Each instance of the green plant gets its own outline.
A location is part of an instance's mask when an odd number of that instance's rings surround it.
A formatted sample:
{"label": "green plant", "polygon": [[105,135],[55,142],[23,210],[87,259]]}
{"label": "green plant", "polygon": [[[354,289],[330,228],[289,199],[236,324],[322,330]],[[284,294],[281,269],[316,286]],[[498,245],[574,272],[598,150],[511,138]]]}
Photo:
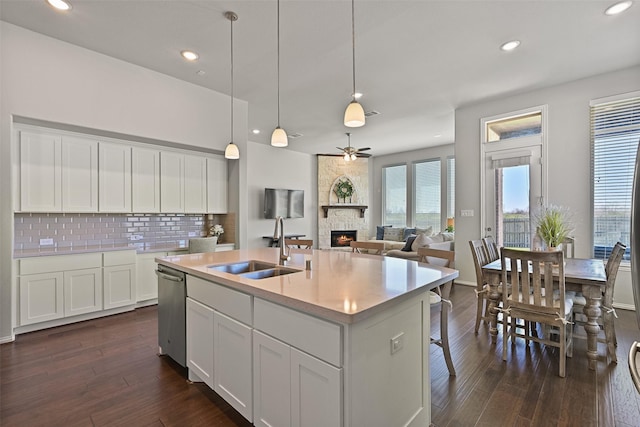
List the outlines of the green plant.
{"label": "green plant", "polygon": [[551,205],[542,207],[535,216],[537,232],[540,237],[546,244],[548,248],[555,248],[561,245],[567,236],[568,237],[573,230],[570,213],[566,208],[558,206]]}

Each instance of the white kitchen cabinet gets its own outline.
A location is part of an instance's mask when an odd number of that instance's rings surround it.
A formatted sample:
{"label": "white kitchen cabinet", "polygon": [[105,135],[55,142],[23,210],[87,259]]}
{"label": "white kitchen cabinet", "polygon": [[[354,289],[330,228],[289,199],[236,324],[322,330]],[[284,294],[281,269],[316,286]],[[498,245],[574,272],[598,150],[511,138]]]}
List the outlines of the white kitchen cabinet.
{"label": "white kitchen cabinet", "polygon": [[252,394],[252,332],[251,328],[217,311],[214,311],[214,330],[213,334],[214,340],[214,390],[248,420],[252,420],[253,413]]}
{"label": "white kitchen cabinet", "polygon": [[179,153],[161,151],[160,156],[160,187],[161,193],[160,198],[161,212],[166,213],[180,213],[185,212],[184,197],[184,179],[185,175],[184,170],[184,155]]}
{"label": "white kitchen cabinet", "polygon": [[103,255],[103,305],[105,309],[115,308],[135,304],[136,302],[136,256],[135,251],[125,251],[105,252]]}
{"label": "white kitchen cabinet", "polygon": [[136,213],[160,213],[160,151],[156,150],[137,147],[132,147],[132,211]]}
{"label": "white kitchen cabinet", "polygon": [[63,135],[61,144],[62,186],[62,212],[98,212],[98,145],[97,141]]}
{"label": "white kitchen cabinet", "polygon": [[34,274],[19,277],[19,291],[20,325],[27,325],[62,318],[64,315],[64,293],[63,272],[48,273]]}
{"label": "white kitchen cabinet", "polygon": [[227,213],[228,209],[227,199],[228,195],[227,161],[223,156],[209,157],[206,159],[207,167],[207,213]]}
{"label": "white kitchen cabinet", "polygon": [[98,207],[100,212],[118,212],[127,213],[132,211],[131,152],[131,147],[127,145],[99,142],[99,160],[98,167],[99,189],[99,202]]}
{"label": "white kitchen cabinet", "polygon": [[136,302],[150,301],[157,300],[158,296],[157,279],[156,273],[157,267],[156,258],[160,258],[168,256],[179,255],[183,255],[187,253],[187,249],[180,251],[162,252],[142,253],[136,255]]}
{"label": "white kitchen cabinet", "polygon": [[206,384],[212,389],[214,389],[214,310],[211,308],[193,299],[188,297],[186,303],[186,319],[187,365],[188,369],[196,375]]}
{"label": "white kitchen cabinet", "polygon": [[186,213],[207,213],[207,158],[200,156],[184,155],[184,208]]}
{"label": "white kitchen cabinet", "polygon": [[87,269],[67,271],[64,272],[64,317],[94,312],[102,310],[102,303],[103,299],[102,288],[102,268]]}
{"label": "white kitchen cabinet", "polygon": [[341,370],[294,348],[291,348],[291,423],[292,427],[311,426],[342,426],[342,389]]}
{"label": "white kitchen cabinet", "polygon": [[29,212],[58,212],[62,210],[62,166],[61,137],[47,134],[20,131],[20,211]]}
{"label": "white kitchen cabinet", "polygon": [[258,427],[269,427],[274,426],[289,427],[291,423],[291,352],[290,346],[258,331],[253,330],[253,353],[254,425]]}

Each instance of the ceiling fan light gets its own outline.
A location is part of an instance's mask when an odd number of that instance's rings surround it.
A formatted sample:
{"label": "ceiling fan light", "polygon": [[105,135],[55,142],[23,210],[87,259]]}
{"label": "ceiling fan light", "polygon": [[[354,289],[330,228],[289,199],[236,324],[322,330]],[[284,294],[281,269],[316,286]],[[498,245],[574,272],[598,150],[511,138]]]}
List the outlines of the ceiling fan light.
{"label": "ceiling fan light", "polygon": [[353,152],[350,156],[350,158],[353,162],[354,161],[358,158],[357,157]]}
{"label": "ceiling fan light", "polygon": [[360,127],[365,125],[365,115],[364,110],[360,103],[353,99],[349,104],[345,111],[344,120],[344,125],[348,127]]}
{"label": "ceiling fan light", "polygon": [[343,157],[344,160],[346,161],[350,161],[350,157],[348,153],[345,153]]}
{"label": "ceiling fan light", "polygon": [[228,159],[239,159],[239,150],[237,145],[236,145],[232,142],[230,142],[225,149],[225,158]]}
{"label": "ceiling fan light", "polygon": [[271,139],[271,145],[275,147],[287,147],[288,145],[288,138],[286,133],[280,126],[276,127],[272,134]]}

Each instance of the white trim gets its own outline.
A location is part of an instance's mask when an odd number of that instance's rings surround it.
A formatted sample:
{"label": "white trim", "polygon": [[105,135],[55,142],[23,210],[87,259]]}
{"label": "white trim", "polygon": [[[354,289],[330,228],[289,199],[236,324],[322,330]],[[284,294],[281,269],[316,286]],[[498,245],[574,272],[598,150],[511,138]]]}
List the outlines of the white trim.
{"label": "white trim", "polygon": [[591,107],[604,104],[621,101],[626,99],[640,97],[640,91],[632,91],[634,92],[629,92],[621,94],[614,95],[601,98],[594,99],[590,101],[589,106]]}

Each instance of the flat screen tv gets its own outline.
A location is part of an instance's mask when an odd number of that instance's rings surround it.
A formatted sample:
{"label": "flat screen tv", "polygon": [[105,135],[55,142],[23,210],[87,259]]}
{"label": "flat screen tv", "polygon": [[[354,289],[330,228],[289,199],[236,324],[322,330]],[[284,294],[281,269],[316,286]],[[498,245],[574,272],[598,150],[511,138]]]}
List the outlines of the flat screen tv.
{"label": "flat screen tv", "polygon": [[269,219],[273,219],[279,216],[286,218],[304,218],[304,191],[302,190],[281,189],[265,188],[264,199],[264,218]]}

